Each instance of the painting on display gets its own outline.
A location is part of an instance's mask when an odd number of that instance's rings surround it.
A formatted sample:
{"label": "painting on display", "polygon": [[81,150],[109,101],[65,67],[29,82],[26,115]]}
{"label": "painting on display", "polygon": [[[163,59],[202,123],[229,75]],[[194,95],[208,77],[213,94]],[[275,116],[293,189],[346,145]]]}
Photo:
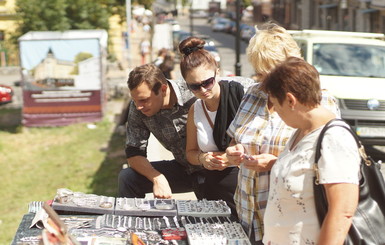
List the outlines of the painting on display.
{"label": "painting on display", "polygon": [[22,69],[23,85],[23,126],[59,126],[68,125],[77,122],[92,122],[100,120],[103,115],[104,96],[103,87],[107,39],[107,33],[103,30],[75,30],[62,32],[29,32],[19,38],[20,56]]}

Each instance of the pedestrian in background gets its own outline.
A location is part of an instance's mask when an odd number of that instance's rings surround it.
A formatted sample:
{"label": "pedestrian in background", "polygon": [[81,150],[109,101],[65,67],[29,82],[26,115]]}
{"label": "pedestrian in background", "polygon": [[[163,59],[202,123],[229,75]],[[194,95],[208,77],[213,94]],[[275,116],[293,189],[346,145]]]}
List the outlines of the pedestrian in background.
{"label": "pedestrian in background", "polygon": [[158,51],[156,59],[152,63],[158,67],[163,63],[164,59],[168,53],[168,50],[166,48],[162,48]]}
{"label": "pedestrian in background", "polygon": [[142,65],[146,63],[147,63],[146,60],[147,55],[150,53],[150,46],[151,46],[150,42],[146,39],[145,39],[141,41],[140,46],[141,62]]}
{"label": "pedestrian in background", "polygon": [[171,73],[174,69],[174,59],[172,55],[168,52],[164,58],[163,62],[159,65],[160,70],[163,72],[164,76],[168,79],[172,79],[172,73]]}

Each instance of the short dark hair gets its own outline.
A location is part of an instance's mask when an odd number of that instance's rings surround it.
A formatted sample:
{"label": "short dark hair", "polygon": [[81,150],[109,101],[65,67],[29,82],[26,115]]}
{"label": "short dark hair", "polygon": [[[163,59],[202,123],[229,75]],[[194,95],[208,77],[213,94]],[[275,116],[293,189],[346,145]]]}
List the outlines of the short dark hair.
{"label": "short dark hair", "polygon": [[263,90],[277,99],[281,105],[284,101],[288,92],[292,93],[298,100],[301,103],[308,106],[315,106],[321,103],[322,96],[320,86],[319,74],[315,67],[311,65],[301,58],[293,57],[289,57],[289,58],[274,68],[265,78],[262,83]]}
{"label": "short dark hair", "polygon": [[144,64],[146,65],[139,66],[135,68],[129,73],[129,77],[127,83],[130,90],[134,89],[144,82],[148,85],[151,90],[157,95],[162,84],[167,84],[167,80],[164,75],[162,71],[156,66],[153,64]]}

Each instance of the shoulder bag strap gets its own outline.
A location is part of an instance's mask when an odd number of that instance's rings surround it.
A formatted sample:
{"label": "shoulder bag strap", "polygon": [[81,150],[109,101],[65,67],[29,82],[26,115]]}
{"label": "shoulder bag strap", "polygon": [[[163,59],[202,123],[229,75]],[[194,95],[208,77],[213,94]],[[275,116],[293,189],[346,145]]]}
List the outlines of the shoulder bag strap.
{"label": "shoulder bag strap", "polygon": [[316,173],[316,179],[315,181],[318,186],[319,182],[318,162],[321,156],[322,140],[326,131],[330,128],[333,127],[340,127],[344,128],[351,133],[355,140],[360,153],[361,157],[367,165],[370,165],[371,163],[367,156],[364,148],[362,144],[357,135],[353,132],[351,128],[343,125],[337,124],[331,124],[334,122],[344,122],[344,120],[340,119],[332,119],[326,124],[320,133],[317,143],[316,147],[315,158],[314,169]]}
{"label": "shoulder bag strap", "polygon": [[204,103],[202,99],[201,101],[203,110],[208,121],[212,129],[214,128],[213,122],[212,121],[209,116]]}

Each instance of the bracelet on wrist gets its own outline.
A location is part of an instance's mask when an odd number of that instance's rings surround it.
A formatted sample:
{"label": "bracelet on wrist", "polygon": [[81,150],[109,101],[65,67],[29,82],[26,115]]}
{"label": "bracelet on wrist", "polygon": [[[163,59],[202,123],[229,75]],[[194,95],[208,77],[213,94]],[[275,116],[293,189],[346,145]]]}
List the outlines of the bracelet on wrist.
{"label": "bracelet on wrist", "polygon": [[201,166],[203,166],[203,163],[201,161],[201,154],[204,152],[200,151],[198,154],[198,161]]}

